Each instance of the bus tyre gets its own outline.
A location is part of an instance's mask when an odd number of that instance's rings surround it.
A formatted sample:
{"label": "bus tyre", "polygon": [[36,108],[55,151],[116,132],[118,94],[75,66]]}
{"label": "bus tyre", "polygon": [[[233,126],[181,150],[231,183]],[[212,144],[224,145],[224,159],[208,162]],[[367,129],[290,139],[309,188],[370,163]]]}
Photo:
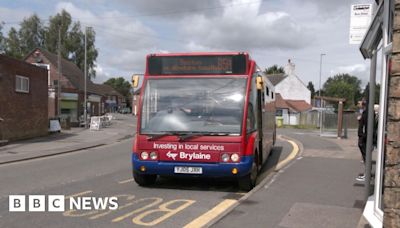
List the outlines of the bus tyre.
{"label": "bus tyre", "polygon": [[252,165],[251,172],[248,174],[244,176],[239,178],[238,182],[240,190],[249,191],[255,186],[258,173],[258,168],[255,160],[254,160]]}
{"label": "bus tyre", "polygon": [[133,171],[133,176],[136,183],[141,186],[148,186],[154,184],[156,180],[157,176],[158,175],[142,174],[138,173],[135,171]]}

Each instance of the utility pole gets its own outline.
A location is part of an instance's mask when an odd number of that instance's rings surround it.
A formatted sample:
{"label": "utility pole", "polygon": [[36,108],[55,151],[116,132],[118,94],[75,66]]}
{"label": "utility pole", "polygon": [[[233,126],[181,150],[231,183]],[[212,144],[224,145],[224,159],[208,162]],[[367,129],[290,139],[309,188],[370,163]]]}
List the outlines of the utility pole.
{"label": "utility pole", "polygon": [[327,54],[321,53],[320,56],[320,64],[319,81],[319,95],[320,103],[319,101],[320,105],[319,104],[320,108],[319,114],[320,130],[320,136],[322,136],[322,127],[323,123],[322,118],[322,103],[323,101],[321,95],[321,84],[322,68],[322,57]]}
{"label": "utility pole", "polygon": [[319,80],[319,97],[321,97],[321,82],[322,68],[322,57],[327,54],[321,53],[320,56],[320,65]]}
{"label": "utility pole", "polygon": [[58,30],[58,45],[57,62],[58,73],[57,88],[57,116],[60,117],[61,113],[60,101],[61,97],[61,82],[60,84],[61,76],[61,71],[62,73],[61,66],[61,25]]}
{"label": "utility pole", "polygon": [[84,47],[84,118],[85,128],[87,128],[87,31],[88,27],[85,27]]}

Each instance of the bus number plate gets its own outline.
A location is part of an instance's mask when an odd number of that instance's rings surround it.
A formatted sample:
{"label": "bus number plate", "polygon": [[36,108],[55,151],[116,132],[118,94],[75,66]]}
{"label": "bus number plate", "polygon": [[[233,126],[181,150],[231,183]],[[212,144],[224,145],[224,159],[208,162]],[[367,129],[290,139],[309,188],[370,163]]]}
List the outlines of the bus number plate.
{"label": "bus number plate", "polygon": [[177,166],[175,167],[174,168],[174,173],[189,174],[202,174],[202,167],[189,167]]}

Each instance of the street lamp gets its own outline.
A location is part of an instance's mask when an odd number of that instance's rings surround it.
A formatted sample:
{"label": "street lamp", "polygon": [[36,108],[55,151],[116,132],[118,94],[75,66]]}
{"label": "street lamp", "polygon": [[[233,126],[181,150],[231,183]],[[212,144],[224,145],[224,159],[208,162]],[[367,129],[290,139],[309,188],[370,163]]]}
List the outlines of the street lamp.
{"label": "street lamp", "polygon": [[91,28],[92,27],[85,27],[85,31],[84,46],[84,118],[85,128],[87,128],[87,30]]}
{"label": "street lamp", "polygon": [[321,82],[322,68],[322,57],[327,54],[321,53],[320,56],[320,66],[319,81],[319,97],[321,97]]}
{"label": "street lamp", "polygon": [[322,136],[322,123],[323,125],[322,118],[322,106],[321,89],[321,83],[322,67],[322,57],[327,54],[321,53],[320,56],[320,66],[319,83],[319,103],[320,109],[319,114],[320,130],[320,136]]}

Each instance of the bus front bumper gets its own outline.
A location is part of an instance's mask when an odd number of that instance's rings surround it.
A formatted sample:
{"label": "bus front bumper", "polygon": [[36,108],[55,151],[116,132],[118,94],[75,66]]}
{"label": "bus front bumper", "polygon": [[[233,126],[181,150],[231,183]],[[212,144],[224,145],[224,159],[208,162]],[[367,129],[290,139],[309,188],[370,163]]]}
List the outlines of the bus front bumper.
{"label": "bus front bumper", "polygon": [[[250,173],[253,161],[253,156],[242,156],[240,163],[195,163],[158,161],[144,161],[139,159],[137,153],[132,153],[132,163],[133,171],[142,174],[153,174],[167,176],[190,176],[213,177],[239,177],[244,176]],[[174,171],[176,166],[183,167],[202,167],[202,174],[187,174],[175,173]],[[232,172],[234,168],[238,169],[236,175]],[[141,171],[140,167],[145,166],[145,171]]]}

